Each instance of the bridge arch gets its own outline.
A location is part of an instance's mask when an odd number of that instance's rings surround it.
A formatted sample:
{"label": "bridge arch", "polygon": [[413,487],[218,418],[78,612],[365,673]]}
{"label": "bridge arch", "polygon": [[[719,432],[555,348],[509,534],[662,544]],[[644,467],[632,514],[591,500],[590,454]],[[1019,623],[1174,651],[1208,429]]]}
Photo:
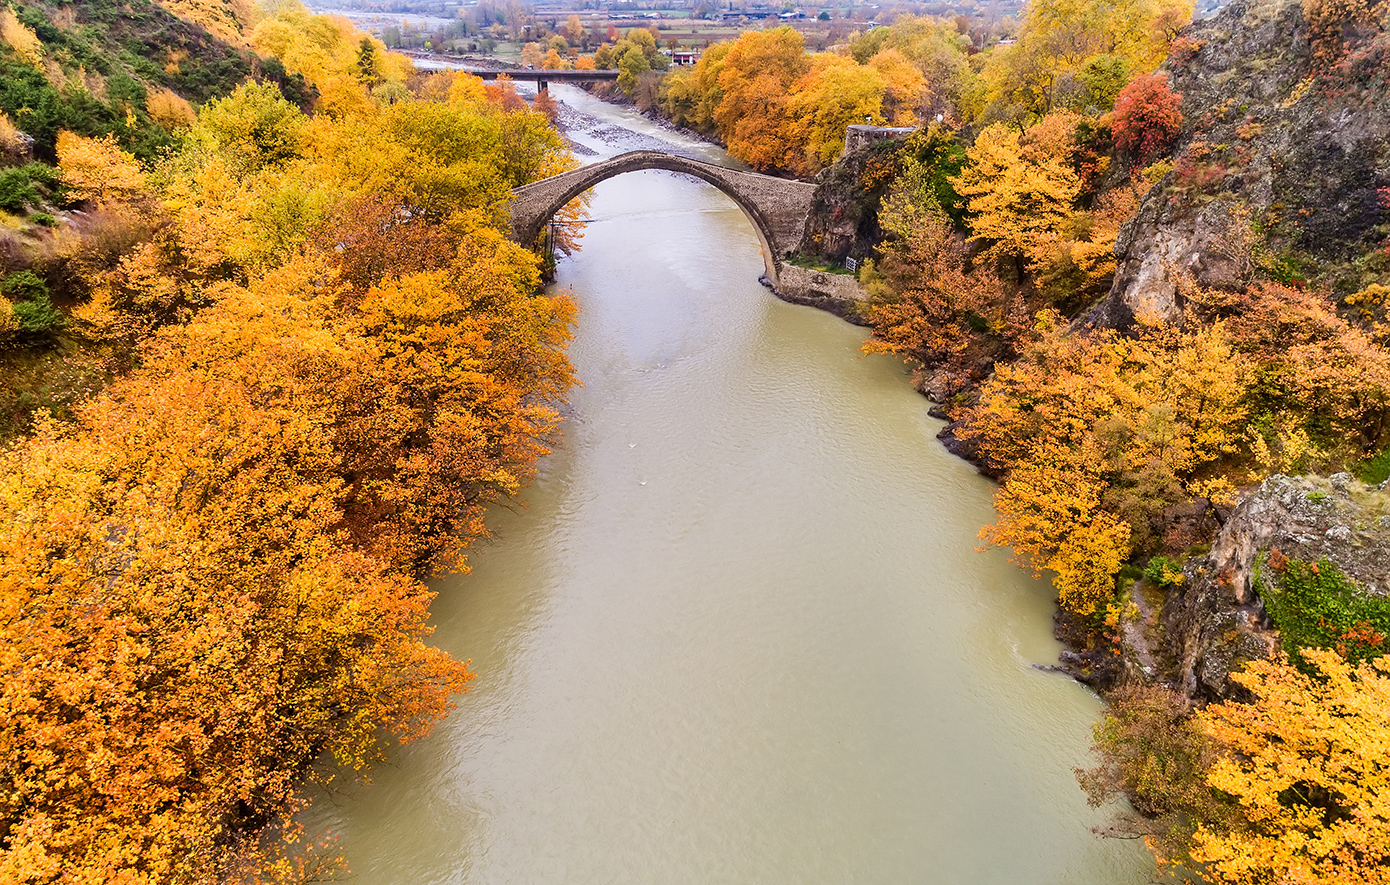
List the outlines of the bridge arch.
{"label": "bridge arch", "polygon": [[685,173],[705,181],[729,196],[748,218],[759,240],[768,280],[777,287],[781,262],[800,246],[815,189],[814,185],[730,169],[695,159],[654,151],[634,151],[514,189],[510,207],[513,240],[526,246],[533,243],[554,214],[580,194],[605,180],[627,172],[654,169]]}

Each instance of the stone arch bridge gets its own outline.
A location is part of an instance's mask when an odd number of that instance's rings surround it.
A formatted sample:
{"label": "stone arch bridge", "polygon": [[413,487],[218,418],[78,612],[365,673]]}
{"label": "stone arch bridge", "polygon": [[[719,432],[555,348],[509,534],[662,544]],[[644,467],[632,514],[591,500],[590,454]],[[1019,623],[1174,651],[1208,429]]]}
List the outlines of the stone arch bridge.
{"label": "stone arch bridge", "polygon": [[703,161],[656,151],[633,151],[514,189],[509,207],[513,240],[523,245],[531,245],[555,213],[575,197],[606,179],[631,171],[658,169],[688,174],[708,182],[730,197],[748,217],[760,241],[769,283],[780,292],[786,258],[800,248],[816,189],[812,184],[730,169]]}

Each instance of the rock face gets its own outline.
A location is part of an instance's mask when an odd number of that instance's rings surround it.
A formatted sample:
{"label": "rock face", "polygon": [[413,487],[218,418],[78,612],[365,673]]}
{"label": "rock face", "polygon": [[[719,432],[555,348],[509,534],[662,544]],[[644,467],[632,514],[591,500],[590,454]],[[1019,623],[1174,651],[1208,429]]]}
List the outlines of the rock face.
{"label": "rock face", "polygon": [[847,149],[835,164],[821,171],[816,178],[817,187],[807,225],[804,249],[837,264],[849,257],[859,261],[876,256],[875,246],[884,239],[877,216],[884,193],[896,170],[895,155],[902,145],[901,134],[897,130],[881,129],[886,135],[863,141],[858,147],[849,148],[856,127],[851,125],[847,134]]}
{"label": "rock face", "polygon": [[1254,581],[1257,557],[1273,548],[1292,558],[1311,561],[1327,558],[1369,593],[1379,595],[1390,593],[1390,491],[1361,484],[1345,473],[1326,479],[1272,476],[1234,510],[1206,556],[1188,560],[1183,583],[1169,592],[1158,617],[1162,647],[1172,682],[1189,696],[1210,700],[1232,696],[1235,689],[1228,677],[1232,667],[1242,661],[1269,657],[1277,648],[1277,636],[1269,624]]}
{"label": "rock face", "polygon": [[22,165],[34,160],[35,139],[22,132],[16,132],[12,140],[8,144],[0,138],[0,166],[17,165]]}
{"label": "rock face", "polygon": [[1125,329],[1137,314],[1148,312],[1173,320],[1182,312],[1175,277],[1188,272],[1201,286],[1238,286],[1249,270],[1245,257],[1251,222],[1258,222],[1274,253],[1298,251],[1320,261],[1342,261],[1366,251],[1381,235],[1374,228],[1390,221],[1390,207],[1379,189],[1390,185],[1390,89],[1387,84],[1390,37],[1383,33],[1363,35],[1337,63],[1318,57],[1310,40],[1299,0],[1236,0],[1213,19],[1192,25],[1176,43],[1167,65],[1173,90],[1181,95],[1184,124],[1173,158],[1174,169],[1146,195],[1137,214],[1121,232],[1116,247],[1118,266],[1111,292],[1087,317],[1088,324]]}

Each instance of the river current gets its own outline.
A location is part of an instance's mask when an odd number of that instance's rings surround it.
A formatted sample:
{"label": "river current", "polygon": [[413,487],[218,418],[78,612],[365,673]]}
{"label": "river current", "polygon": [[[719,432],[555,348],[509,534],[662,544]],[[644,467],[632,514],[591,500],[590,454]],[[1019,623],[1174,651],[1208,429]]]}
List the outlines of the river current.
{"label": "river current", "polygon": [[[401,749],[364,784],[319,800],[307,819],[311,832],[333,832],[358,883],[428,883],[940,883],[944,885],[1138,885],[1151,879],[1152,862],[1138,843],[1098,839],[1089,832],[1107,813],[1087,808],[1070,770],[1083,764],[1099,701],[1083,687],[1032,665],[1056,661],[1050,588],[1012,566],[1001,551],[975,552],[977,529],[991,519],[991,485],[934,441],[938,428],[899,360],[859,354],[865,332],[823,312],[780,302],[756,282],[763,266],[752,227],[729,198],[694,179],[651,170],[610,179],[595,190],[582,251],[559,262],[557,286],[572,289],[582,309],[571,354],[584,385],[572,392],[563,438],[518,507],[493,514],[494,539],[473,553],[473,573],[437,582],[435,643],[475,665],[475,686],[430,737]],[[599,158],[664,140],[691,154],[722,162],[719,150],[676,136],[572,88],[554,87],[575,142]]]}

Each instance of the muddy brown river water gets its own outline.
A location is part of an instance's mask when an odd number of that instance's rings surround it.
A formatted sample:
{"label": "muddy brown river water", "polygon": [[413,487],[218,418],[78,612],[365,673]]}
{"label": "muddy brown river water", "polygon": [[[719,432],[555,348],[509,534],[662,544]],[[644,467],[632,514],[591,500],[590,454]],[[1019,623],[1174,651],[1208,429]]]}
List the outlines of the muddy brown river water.
{"label": "muddy brown river water", "polygon": [[[752,228],[730,200],[707,185],[661,171],[615,177],[597,188],[582,252],[560,263],[558,285],[572,288],[583,309],[571,353],[584,386],[573,391],[562,443],[516,510],[494,513],[495,539],[473,555],[473,573],[437,583],[435,642],[474,665],[479,677],[452,716],[428,738],[396,752],[370,783],[324,799],[308,817],[311,831],[335,833],[358,883],[429,883],[937,883],[955,885],[1138,885],[1151,879],[1151,862],[1138,843],[1100,840],[1089,831],[1106,813],[1088,809],[1070,770],[1082,764],[1099,703],[1084,687],[1031,666],[1056,660],[1050,588],[1012,567],[1000,551],[975,552],[977,528],[991,519],[991,485],[934,441],[938,426],[897,360],[858,353],[865,332],[825,313],[780,302],[756,282],[762,266]],[[604,157],[662,138],[716,160],[718,150],[663,133],[643,119],[557,86],[576,142]]]}

